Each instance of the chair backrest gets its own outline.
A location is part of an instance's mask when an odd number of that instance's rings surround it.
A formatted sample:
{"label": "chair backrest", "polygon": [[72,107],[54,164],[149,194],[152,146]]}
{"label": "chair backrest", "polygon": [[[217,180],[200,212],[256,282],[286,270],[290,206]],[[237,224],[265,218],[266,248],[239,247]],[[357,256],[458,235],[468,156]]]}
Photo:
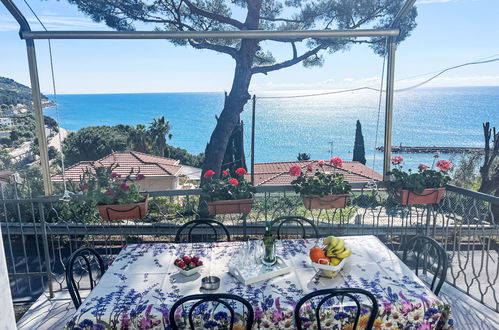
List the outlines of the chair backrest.
{"label": "chair backrest", "polygon": [[225,241],[230,241],[230,236],[229,232],[225,226],[221,222],[211,219],[197,219],[188,222],[183,225],[177,230],[175,238],[176,243],[188,242],[186,243],[201,242],[216,242],[220,238],[225,236]]}
{"label": "chair backrest", "polygon": [[429,273],[433,276],[430,276],[431,279],[430,288],[437,296],[446,278],[448,266],[448,260],[446,251],[438,242],[431,238],[426,236],[416,236],[409,240],[405,246],[402,259],[406,265],[415,271],[416,275],[419,275],[420,271],[425,274]]}
{"label": "chair backrest", "polygon": [[[352,329],[357,329],[358,322],[363,310],[365,310],[366,302],[361,296],[363,296],[369,300],[370,310],[370,315],[365,329],[372,329],[373,325],[378,313],[379,307],[376,297],[371,293],[363,289],[355,288],[336,288],[332,289],[325,289],[312,292],[303,297],[297,304],[294,311],[295,325],[298,330],[303,329],[303,325],[304,319],[309,322],[313,319],[319,330],[324,326],[321,323],[321,308],[325,306],[333,308],[339,308],[348,306],[349,312],[354,313],[348,318],[353,320],[353,325]],[[310,306],[310,313],[314,313],[303,319],[300,312],[304,304],[308,303],[316,306]],[[344,302],[345,297],[352,301]]]}
{"label": "chair backrest", "polygon": [[[307,218],[300,216],[283,216],[272,220],[271,224],[273,231],[275,231],[278,239],[288,238],[292,237],[295,238],[299,237],[304,238],[319,238],[319,234],[317,228],[313,221]],[[312,232],[313,232],[312,236],[307,235],[307,227],[311,227]]]}
{"label": "chair backrest", "polygon": [[[175,330],[180,328],[185,329],[196,329],[194,317],[197,317],[205,323],[219,321],[223,317],[229,326],[229,329],[232,329],[236,320],[236,311],[238,317],[246,315],[245,320],[245,329],[249,330],[252,329],[254,321],[254,312],[250,303],[242,297],[236,295],[221,293],[216,294],[197,294],[183,297],[174,303],[169,312],[169,322],[171,327]],[[178,308],[182,306],[183,312],[180,313],[182,320],[176,318]],[[190,307],[183,306],[192,301]],[[236,305],[240,305],[241,309],[237,309]],[[211,308],[205,308],[210,305],[211,302]],[[196,328],[203,328],[203,326],[198,327]]]}
{"label": "chair backrest", "polygon": [[[105,267],[103,259],[95,249],[88,247],[83,247],[76,250],[69,258],[65,266],[65,273],[68,290],[76,309],[81,305],[82,299],[79,291],[81,288],[80,283],[83,278],[88,276],[88,282],[91,291],[94,288],[100,278],[105,272]],[[94,277],[95,273],[94,274],[92,264],[96,264],[96,269],[98,273],[98,277]],[[75,271],[81,279],[77,282],[75,280]]]}

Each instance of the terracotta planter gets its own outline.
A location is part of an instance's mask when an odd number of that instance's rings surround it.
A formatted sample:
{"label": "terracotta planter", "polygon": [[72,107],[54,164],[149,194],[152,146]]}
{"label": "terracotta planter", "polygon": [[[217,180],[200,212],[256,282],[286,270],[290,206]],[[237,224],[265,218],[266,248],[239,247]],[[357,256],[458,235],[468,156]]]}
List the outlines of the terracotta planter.
{"label": "terracotta planter", "polygon": [[307,196],[303,196],[302,199],[306,209],[310,210],[313,209],[324,209],[341,208],[345,208],[349,195],[350,194],[336,194],[332,195],[328,195],[323,197]]}
{"label": "terracotta planter", "polygon": [[97,205],[98,210],[100,215],[103,220],[109,221],[124,220],[137,219],[141,219],[147,216],[148,210],[148,195],[145,195],[145,200],[140,203],[126,204],[104,205]]}
{"label": "terracotta planter", "polygon": [[242,199],[238,200],[223,200],[212,202],[208,202],[209,213],[213,215],[220,214],[244,213],[249,213],[251,210],[253,202],[253,199]]}
{"label": "terracotta planter", "polygon": [[396,194],[397,201],[402,205],[431,204],[435,204],[440,202],[443,195],[445,191],[445,188],[426,188],[421,193],[417,193],[409,190],[405,190],[397,191]]}

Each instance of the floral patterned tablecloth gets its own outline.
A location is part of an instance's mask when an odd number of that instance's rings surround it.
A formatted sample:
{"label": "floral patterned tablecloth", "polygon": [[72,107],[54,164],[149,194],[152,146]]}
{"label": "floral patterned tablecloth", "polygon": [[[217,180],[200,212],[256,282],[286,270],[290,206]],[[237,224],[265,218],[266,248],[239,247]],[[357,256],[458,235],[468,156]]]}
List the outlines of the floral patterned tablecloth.
{"label": "floral patterned tablecloth", "polygon": [[[376,329],[418,329],[453,328],[449,306],[438,299],[395,254],[373,235],[344,237],[346,245],[352,247],[353,253],[347,261],[343,270],[334,278],[317,278],[308,256],[309,249],[316,244],[316,240],[282,240],[277,243],[278,254],[294,269],[291,273],[268,280],[245,286],[228,273],[228,264],[241,256],[242,242],[225,242],[209,244],[174,244],[166,243],[129,245],[124,247],[100,281],[67,324],[68,329],[169,329],[168,319],[169,307],[182,296],[209,292],[200,290],[200,279],[210,273],[221,278],[221,287],[214,292],[232,293],[246,298],[253,306],[257,322],[254,328],[265,329],[271,328],[280,329],[294,328],[293,309],[299,299],[311,291],[327,288],[353,287],[366,289],[376,295],[380,305],[380,312],[375,323]],[[201,274],[190,277],[181,275],[173,264],[174,259],[184,255],[199,255],[206,264]],[[323,315],[323,329],[352,329],[352,318],[347,307],[330,315]],[[224,312],[219,312],[206,319],[199,318],[199,328],[223,329],[227,316]],[[360,319],[360,326],[367,321],[367,314]],[[315,324],[308,322],[311,329]],[[306,309],[303,315],[307,316]]]}

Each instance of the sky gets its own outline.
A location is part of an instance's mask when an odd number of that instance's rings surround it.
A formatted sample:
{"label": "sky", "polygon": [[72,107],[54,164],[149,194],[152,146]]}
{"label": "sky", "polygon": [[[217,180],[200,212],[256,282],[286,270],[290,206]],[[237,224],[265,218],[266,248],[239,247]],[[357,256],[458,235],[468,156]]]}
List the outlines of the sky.
{"label": "sky", "polygon": [[[53,40],[52,45],[57,94],[176,92],[216,92],[229,90],[233,76],[234,62],[229,56],[205,50],[196,50],[189,47],[177,47],[164,40]],[[499,0],[418,0],[416,4],[418,8],[417,26],[410,37],[398,46],[396,57],[396,88],[404,88],[418,83],[440,70],[467,62],[499,55],[499,22],[497,15],[499,8]],[[366,45],[354,46],[348,51],[325,55],[326,60],[323,67],[308,69],[300,65],[263,75],[254,75],[250,92],[259,93],[294,91],[323,91],[368,86],[374,87],[379,86],[383,59],[375,54]],[[18,37],[18,25],[0,3],[0,76],[9,77],[29,86],[29,77],[25,43]],[[105,25],[95,23],[64,0],[26,0],[49,30],[108,30]],[[466,67],[446,73],[430,83],[427,87],[468,86],[499,86],[499,62]],[[40,40],[36,42],[41,88],[43,93],[52,94],[52,89],[47,42]],[[22,0],[14,0],[31,24],[33,30],[42,30]],[[273,46],[279,58],[291,55],[291,46]],[[151,30],[150,25],[142,28]]]}

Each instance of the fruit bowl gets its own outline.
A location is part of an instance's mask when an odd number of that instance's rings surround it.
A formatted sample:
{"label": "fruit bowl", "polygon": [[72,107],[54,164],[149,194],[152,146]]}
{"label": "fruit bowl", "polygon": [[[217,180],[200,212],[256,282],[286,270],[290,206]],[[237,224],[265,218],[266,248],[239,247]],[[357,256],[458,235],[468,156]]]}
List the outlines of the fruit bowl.
{"label": "fruit bowl", "polygon": [[320,259],[319,262],[323,260],[324,264],[312,262],[312,265],[316,272],[320,272],[322,276],[331,278],[336,276],[339,272],[341,270],[342,270],[348,258],[349,257],[342,259],[340,263],[339,264],[335,266],[329,265],[329,260],[327,259]]}
{"label": "fruit bowl", "polygon": [[180,258],[177,258],[174,262],[174,266],[179,269],[179,273],[185,276],[191,276],[198,273],[204,268],[203,266],[203,262],[196,256],[191,257],[189,256],[184,256]]}
{"label": "fruit bowl", "polygon": [[175,266],[179,271],[179,273],[185,276],[191,276],[196,274],[200,272],[200,271],[205,268],[202,266],[200,266],[186,270],[187,269],[183,269],[175,265]]}

